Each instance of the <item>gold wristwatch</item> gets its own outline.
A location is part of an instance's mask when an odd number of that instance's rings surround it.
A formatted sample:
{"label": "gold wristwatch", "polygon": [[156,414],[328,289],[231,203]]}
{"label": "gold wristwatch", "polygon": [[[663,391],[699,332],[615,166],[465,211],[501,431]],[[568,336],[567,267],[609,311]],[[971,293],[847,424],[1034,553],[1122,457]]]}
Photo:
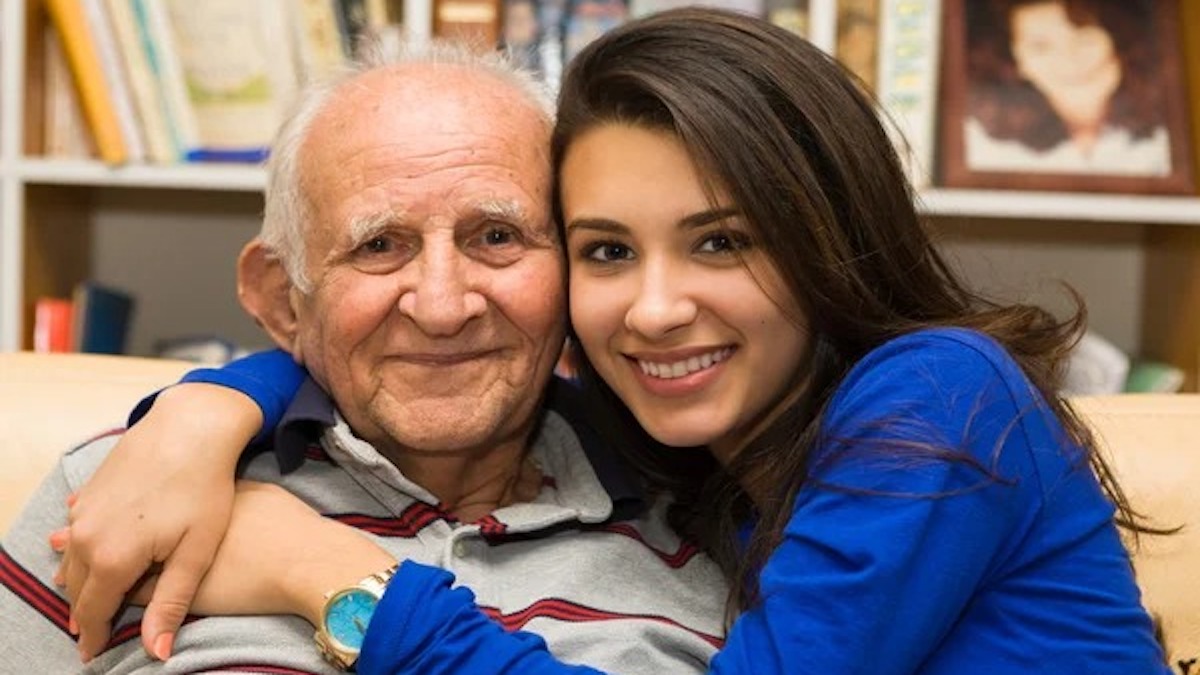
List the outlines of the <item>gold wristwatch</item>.
{"label": "gold wristwatch", "polygon": [[368,625],[387,586],[399,566],[394,565],[388,569],[367,577],[350,587],[333,590],[325,594],[326,600],[314,638],[323,657],[336,668],[347,670],[357,661]]}

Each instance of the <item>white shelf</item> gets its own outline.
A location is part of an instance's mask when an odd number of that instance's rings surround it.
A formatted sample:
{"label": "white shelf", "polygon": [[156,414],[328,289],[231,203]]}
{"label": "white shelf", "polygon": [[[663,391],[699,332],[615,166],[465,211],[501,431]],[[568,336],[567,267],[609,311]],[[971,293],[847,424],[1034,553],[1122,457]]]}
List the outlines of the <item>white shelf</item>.
{"label": "white shelf", "polygon": [[228,164],[193,164],[162,166],[146,165],[132,165],[114,168],[93,160],[25,159],[17,163],[16,174],[24,182],[30,184],[165,188],[224,191],[261,192],[265,185],[265,172],[261,166]]}
{"label": "white shelf", "polygon": [[1150,196],[1111,194],[945,189],[928,189],[920,193],[919,200],[922,213],[939,216],[960,216],[1015,219],[1025,219],[1191,225],[1200,226],[1200,197]]}

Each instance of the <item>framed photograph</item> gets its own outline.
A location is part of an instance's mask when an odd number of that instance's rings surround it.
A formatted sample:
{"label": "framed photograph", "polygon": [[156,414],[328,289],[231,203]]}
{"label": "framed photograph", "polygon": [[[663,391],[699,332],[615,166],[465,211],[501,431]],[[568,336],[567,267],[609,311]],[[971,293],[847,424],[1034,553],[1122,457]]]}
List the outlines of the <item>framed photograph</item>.
{"label": "framed photograph", "polygon": [[1191,193],[1194,188],[1180,41],[1178,0],[945,0],[944,9],[939,166],[942,184],[955,187],[1146,193]]}

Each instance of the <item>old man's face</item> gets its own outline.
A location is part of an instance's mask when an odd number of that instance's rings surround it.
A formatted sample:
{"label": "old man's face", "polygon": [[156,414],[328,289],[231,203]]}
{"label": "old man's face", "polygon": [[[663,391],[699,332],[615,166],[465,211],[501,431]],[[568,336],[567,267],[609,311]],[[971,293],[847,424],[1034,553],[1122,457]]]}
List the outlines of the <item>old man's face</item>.
{"label": "old man's face", "polygon": [[295,301],[299,328],[296,344],[299,357],[332,396],[355,431],[386,454],[466,453],[516,439],[527,429],[561,346],[564,332],[564,265],[549,211],[548,124],[533,105],[497,79],[451,66],[414,71],[411,66],[366,74],[343,87],[315,121],[303,151],[301,171],[314,216],[307,234],[306,267],[314,289]]}

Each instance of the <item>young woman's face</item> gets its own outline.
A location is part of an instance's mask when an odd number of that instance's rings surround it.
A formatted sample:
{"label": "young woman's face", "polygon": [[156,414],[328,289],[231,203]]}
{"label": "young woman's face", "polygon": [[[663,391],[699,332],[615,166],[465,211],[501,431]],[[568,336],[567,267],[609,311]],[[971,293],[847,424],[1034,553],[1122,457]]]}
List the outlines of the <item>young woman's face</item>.
{"label": "young woman's face", "polygon": [[799,367],[808,333],[798,323],[799,311],[764,252],[752,244],[749,226],[723,194],[714,206],[706,195],[696,168],[683,145],[670,133],[633,126],[606,124],[587,131],[570,145],[561,168],[561,193],[570,265],[570,311],[578,337],[593,365],[655,439],[672,446],[708,445],[725,462],[745,431],[779,399]]}
{"label": "young woman's face", "polygon": [[1049,1],[1015,8],[1010,16],[1013,56],[1021,74],[1047,95],[1064,90],[1084,88],[1112,79],[1114,73],[1119,74],[1119,65],[1113,41],[1108,32],[1098,25],[1077,25],[1072,23],[1062,3]]}

